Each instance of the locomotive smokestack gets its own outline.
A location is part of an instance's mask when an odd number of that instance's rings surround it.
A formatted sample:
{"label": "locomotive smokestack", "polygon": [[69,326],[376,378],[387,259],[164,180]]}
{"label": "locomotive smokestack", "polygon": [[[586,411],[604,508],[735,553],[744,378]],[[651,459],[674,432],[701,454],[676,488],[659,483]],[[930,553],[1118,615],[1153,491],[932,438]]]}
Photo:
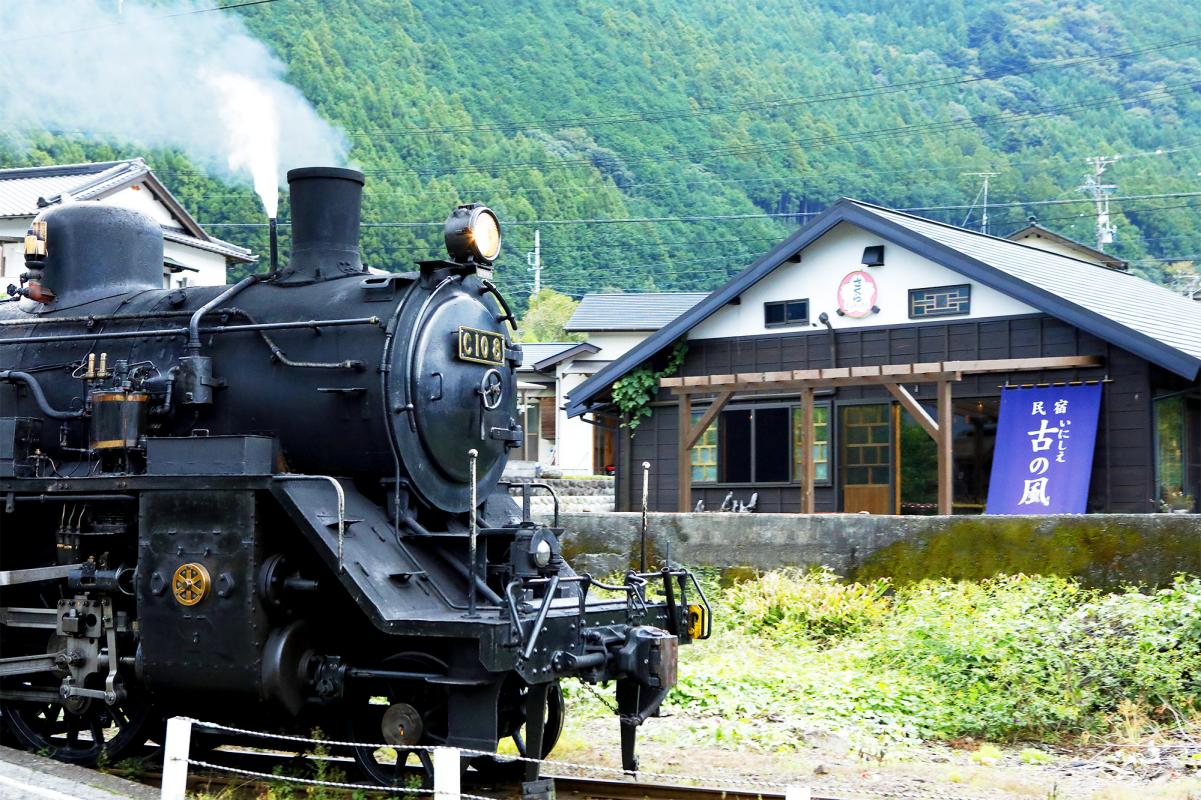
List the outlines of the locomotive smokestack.
{"label": "locomotive smokestack", "polygon": [[355,170],[327,167],[309,167],[290,170],[287,175],[290,193],[292,236],[292,250],[288,266],[282,271],[280,283],[309,283],[364,272],[359,250],[361,201],[364,182],[363,174]]}

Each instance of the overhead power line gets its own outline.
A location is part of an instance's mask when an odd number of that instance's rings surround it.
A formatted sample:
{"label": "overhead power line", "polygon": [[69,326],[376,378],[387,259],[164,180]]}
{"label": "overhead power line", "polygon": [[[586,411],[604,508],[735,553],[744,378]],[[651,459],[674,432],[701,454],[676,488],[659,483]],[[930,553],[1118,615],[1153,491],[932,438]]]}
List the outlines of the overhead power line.
{"label": "overhead power line", "polygon": [[[1128,95],[1092,101],[1083,101],[1038,107],[1029,111],[1015,113],[1005,112],[930,123],[921,123],[840,134],[829,134],[798,139],[757,144],[735,145],[682,154],[660,153],[620,159],[625,166],[644,162],[696,162],[719,157],[738,157],[798,148],[816,149],[842,143],[859,143],[881,139],[938,133],[942,134],[994,124],[1010,125],[1073,111],[1096,109],[1133,102],[1175,96],[1176,91],[1193,90],[1201,87],[1201,81],[1168,85]],[[433,177],[454,174],[500,172],[576,167],[595,168],[591,158],[578,157],[527,162],[464,165],[456,167],[386,168],[363,171],[368,176],[410,175]],[[203,174],[196,170],[164,170],[159,175],[189,176]]]}
{"label": "overhead power line", "polygon": [[[154,20],[161,20],[184,17],[219,11],[226,11],[278,2],[278,0],[246,0],[242,2],[238,2],[198,9],[194,9],[151,16],[145,19]],[[124,20],[111,23],[72,29],[52,31],[44,31],[19,37],[0,40],[0,43],[12,43],[49,37],[57,37],[127,26],[133,24]]]}
{"label": "overhead power line", "polygon": [[[607,218],[548,219],[526,220],[502,220],[503,226],[621,224],[633,224],[667,222],[698,222],[752,219],[810,217],[825,211],[796,212],[761,212],[742,214]],[[1017,208],[1092,203],[1088,198],[1061,199],[992,203],[990,208]],[[1201,197],[1201,191],[1119,196],[1110,198],[1111,202]],[[444,226],[444,221],[424,222],[361,222],[363,228],[423,228]],[[906,212],[935,211],[956,211],[968,209],[973,206],[959,205],[920,206],[899,208],[891,210]],[[267,228],[267,222],[203,222],[202,227]],[[280,221],[279,226],[287,226],[291,223]]]}
{"label": "overhead power line", "polygon": [[[1096,101],[1083,101],[1038,107],[1029,111],[1014,113],[1004,112],[930,123],[920,123],[839,134],[830,134],[759,144],[734,145],[681,154],[665,153],[621,158],[623,166],[645,162],[686,161],[694,163],[715,158],[745,156],[798,148],[820,148],[842,143],[859,143],[879,139],[951,132],[994,124],[1010,125],[1073,111],[1095,109],[1142,100],[1159,99],[1174,95],[1173,90],[1192,90],[1201,86],[1201,82],[1190,82],[1160,87],[1133,94]],[[466,165],[455,167],[435,167],[367,170],[365,174],[379,176],[411,174],[429,176],[545,169],[559,167],[596,167],[591,157],[576,157],[541,161]]]}
{"label": "overhead power line", "polygon": [[1060,69],[1125,58],[1201,43],[1201,36],[1158,43],[1144,47],[1089,56],[1070,57],[1045,61],[1021,69],[988,71],[978,75],[962,75],[906,81],[881,85],[866,86],[826,93],[720,105],[712,104],[693,109],[629,112],[619,114],[552,118],[486,125],[399,128],[395,129],[354,129],[347,131],[349,135],[362,138],[432,134],[459,134],[479,132],[503,132],[564,127],[581,127],[662,121],[765,109],[773,109],[853,99],[860,99],[920,89],[964,85],[1002,78],[1030,74],[1051,69]]}

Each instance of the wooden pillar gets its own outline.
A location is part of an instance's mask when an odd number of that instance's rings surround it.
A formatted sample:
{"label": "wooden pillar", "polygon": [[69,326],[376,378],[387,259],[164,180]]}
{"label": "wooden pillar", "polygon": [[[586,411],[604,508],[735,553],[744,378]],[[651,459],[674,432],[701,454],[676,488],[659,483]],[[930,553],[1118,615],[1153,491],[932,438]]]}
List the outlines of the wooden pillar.
{"label": "wooden pillar", "polygon": [[937,411],[938,421],[937,441],[938,503],[938,514],[943,515],[953,514],[953,417],[951,381],[943,379],[937,382]]}
{"label": "wooden pillar", "polygon": [[691,395],[681,392],[678,398],[678,476],[677,480],[678,494],[677,504],[679,512],[688,512],[692,511],[691,502],[691,444],[689,440],[692,427],[691,416]]}
{"label": "wooden pillar", "polygon": [[805,387],[801,392],[802,415],[801,458],[802,471],[801,480],[801,514],[815,514],[815,464],[813,454],[814,392],[811,387]]}

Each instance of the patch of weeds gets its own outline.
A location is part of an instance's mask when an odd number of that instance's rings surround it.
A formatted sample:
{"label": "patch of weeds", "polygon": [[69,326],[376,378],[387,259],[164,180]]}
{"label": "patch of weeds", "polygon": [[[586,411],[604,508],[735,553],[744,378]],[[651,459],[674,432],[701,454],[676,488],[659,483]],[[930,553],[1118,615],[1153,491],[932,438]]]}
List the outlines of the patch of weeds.
{"label": "patch of weeds", "polygon": [[1018,755],[1019,760],[1024,764],[1039,766],[1046,765],[1054,763],[1055,759],[1051,754],[1036,748],[1028,748],[1021,749]]}

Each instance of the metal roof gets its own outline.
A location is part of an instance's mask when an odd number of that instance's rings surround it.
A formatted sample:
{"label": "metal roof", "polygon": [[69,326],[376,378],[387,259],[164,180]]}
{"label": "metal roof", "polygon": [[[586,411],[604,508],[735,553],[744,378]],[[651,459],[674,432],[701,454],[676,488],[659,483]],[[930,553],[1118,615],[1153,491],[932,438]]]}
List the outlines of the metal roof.
{"label": "metal roof", "polygon": [[579,343],[575,342],[557,342],[555,343],[521,343],[522,353],[522,363],[519,369],[523,371],[532,371],[536,369],[534,365],[559,354],[575,348]]}
{"label": "metal roof", "polygon": [[563,361],[574,358],[579,355],[589,355],[594,354],[600,351],[599,347],[588,342],[583,342],[575,345],[575,346],[549,356],[539,361],[534,363],[534,369],[541,372],[553,367]]}
{"label": "metal roof", "polygon": [[68,200],[77,201],[100,199],[137,181],[142,181],[155,198],[167,207],[180,224],[180,229],[164,228],[164,239],[221,254],[232,260],[247,263],[255,260],[250,251],[211,236],[190,215],[153,173],[143,159],[135,158],[130,160],[8,169],[0,169],[0,218],[33,217],[44,207]]}
{"label": "metal roof", "polygon": [[79,163],[58,167],[40,167],[16,169],[0,169],[0,217],[29,216],[37,214],[49,198],[61,196],[78,186],[92,183],[98,174],[108,171],[123,162],[106,161],[99,163]]}
{"label": "metal roof", "polygon": [[693,328],[841,222],[853,224],[1086,331],[1191,381],[1201,372],[1201,308],[1192,300],[1131,274],[1026,245],[844,198],[766,253],[730,281],[573,390],[567,411],[570,417],[589,412],[596,397],[619,378],[687,334]]}
{"label": "metal roof", "polygon": [[659,329],[707,297],[707,293],[661,292],[657,293],[593,293],[585,294],[575,312],[563,328],[568,331],[653,331]]}

